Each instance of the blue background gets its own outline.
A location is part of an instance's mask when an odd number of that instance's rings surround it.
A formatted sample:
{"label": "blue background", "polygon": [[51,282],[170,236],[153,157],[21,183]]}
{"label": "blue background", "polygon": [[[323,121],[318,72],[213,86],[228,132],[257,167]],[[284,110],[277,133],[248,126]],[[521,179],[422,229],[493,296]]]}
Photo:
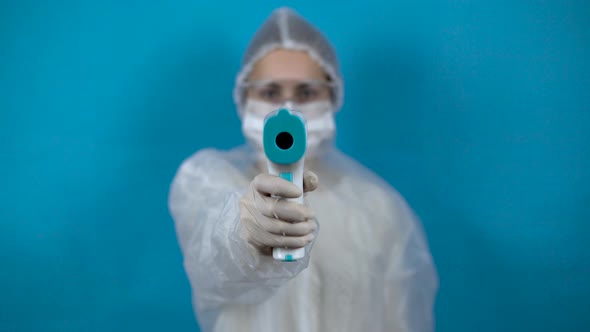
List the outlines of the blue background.
{"label": "blue background", "polygon": [[[402,193],[422,217],[440,275],[441,287],[436,306],[437,331],[590,331],[590,133],[590,8],[581,1],[363,1],[344,5],[342,1],[309,1],[297,1],[295,8],[326,33],[339,52],[347,85],[345,109],[337,115],[339,147],[382,175]],[[242,53],[251,35],[274,7],[295,2],[195,1],[1,1],[0,10],[0,331],[196,331],[188,286],[167,205],[168,186],[180,162],[201,147],[229,148],[243,142],[230,93]]]}

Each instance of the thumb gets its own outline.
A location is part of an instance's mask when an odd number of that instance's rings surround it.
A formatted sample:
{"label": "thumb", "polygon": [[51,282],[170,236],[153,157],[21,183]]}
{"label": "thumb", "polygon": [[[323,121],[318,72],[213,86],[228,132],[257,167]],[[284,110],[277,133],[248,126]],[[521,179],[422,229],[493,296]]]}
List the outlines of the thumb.
{"label": "thumb", "polygon": [[319,181],[317,175],[311,171],[305,171],[303,175],[303,191],[306,192],[314,191],[318,187]]}

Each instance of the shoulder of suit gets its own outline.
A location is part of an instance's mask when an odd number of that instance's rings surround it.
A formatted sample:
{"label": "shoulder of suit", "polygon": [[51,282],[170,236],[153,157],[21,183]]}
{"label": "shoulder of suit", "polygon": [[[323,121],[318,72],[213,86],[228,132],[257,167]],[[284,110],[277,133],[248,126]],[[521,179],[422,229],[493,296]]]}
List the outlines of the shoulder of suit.
{"label": "shoulder of suit", "polygon": [[356,160],[343,154],[340,158],[347,161],[343,164],[347,164],[348,174],[345,181],[350,181],[349,188],[356,188],[356,195],[361,200],[363,204],[377,211],[388,211],[387,213],[397,214],[402,210],[407,203],[401,193],[388,182],[384,178]]}

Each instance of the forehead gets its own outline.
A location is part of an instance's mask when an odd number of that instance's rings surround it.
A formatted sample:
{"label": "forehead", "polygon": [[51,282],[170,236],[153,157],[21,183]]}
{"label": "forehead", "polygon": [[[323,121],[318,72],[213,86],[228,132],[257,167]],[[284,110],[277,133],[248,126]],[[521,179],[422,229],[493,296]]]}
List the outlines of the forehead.
{"label": "forehead", "polygon": [[256,61],[248,80],[306,80],[313,79],[322,80],[326,78],[323,70],[319,64],[310,57],[308,53],[304,51],[299,51],[278,49],[271,51],[257,62]]}

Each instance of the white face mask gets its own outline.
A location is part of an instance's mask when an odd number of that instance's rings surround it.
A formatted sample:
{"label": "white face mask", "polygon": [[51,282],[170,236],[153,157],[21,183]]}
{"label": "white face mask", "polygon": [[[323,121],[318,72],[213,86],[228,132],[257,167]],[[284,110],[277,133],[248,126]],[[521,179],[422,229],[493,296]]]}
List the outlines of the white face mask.
{"label": "white face mask", "polygon": [[[293,106],[290,102],[283,107],[293,110],[301,112],[304,116],[306,120],[307,134],[307,143],[306,156],[316,156],[318,153],[322,144],[333,139],[335,135],[335,128],[334,113],[332,103],[328,100]],[[244,108],[244,113],[242,121],[242,131],[248,141],[259,153],[263,153],[263,135],[264,119],[267,114],[281,108],[276,105],[261,101],[248,99]]]}

